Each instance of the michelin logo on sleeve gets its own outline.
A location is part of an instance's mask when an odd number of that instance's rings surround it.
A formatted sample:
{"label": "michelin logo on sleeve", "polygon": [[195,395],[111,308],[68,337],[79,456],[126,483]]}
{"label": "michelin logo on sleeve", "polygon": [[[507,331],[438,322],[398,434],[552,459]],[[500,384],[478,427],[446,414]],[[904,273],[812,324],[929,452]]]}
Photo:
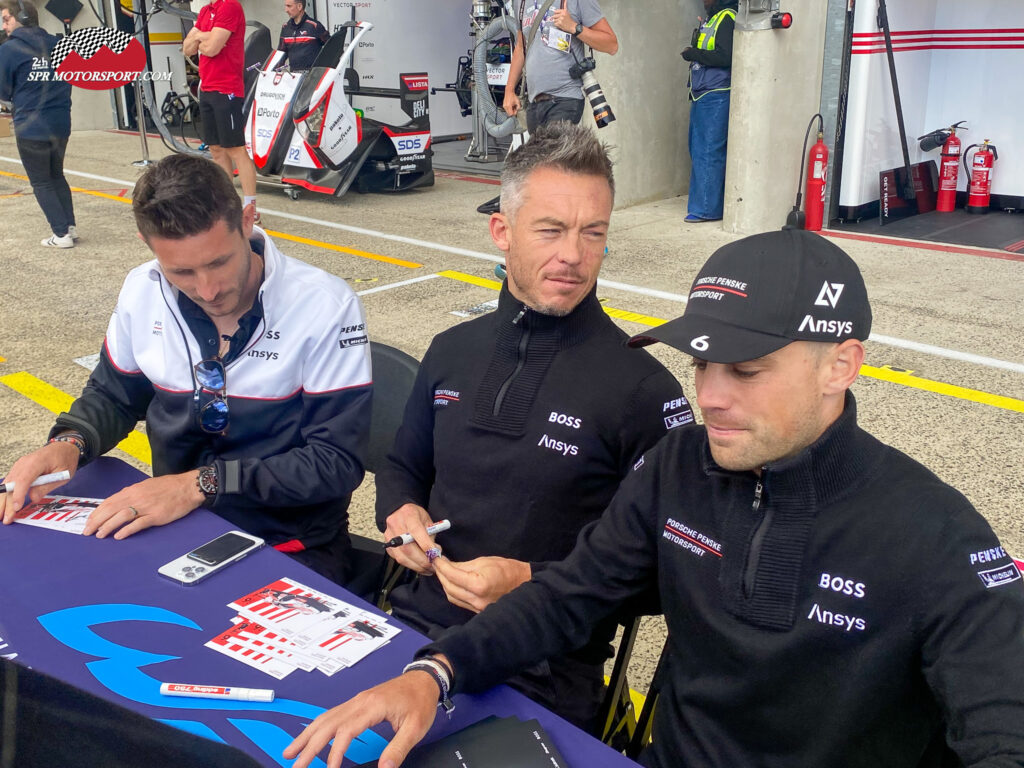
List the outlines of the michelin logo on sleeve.
{"label": "michelin logo on sleeve", "polygon": [[677,427],[686,425],[694,422],[694,414],[685,395],[673,400],[663,403],[662,413],[664,414],[669,411],[675,411],[663,417],[666,430],[670,430]]}
{"label": "michelin logo on sleeve", "polygon": [[1001,586],[1021,579],[1021,574],[1016,565],[1012,562],[1007,565],[1000,568],[979,571],[978,575],[985,587],[990,588]]}
{"label": "michelin logo on sleeve", "polygon": [[339,347],[343,349],[368,344],[368,338],[365,333],[358,335],[353,335],[365,330],[365,323],[361,324],[344,327],[340,329],[342,335],[339,341]]}

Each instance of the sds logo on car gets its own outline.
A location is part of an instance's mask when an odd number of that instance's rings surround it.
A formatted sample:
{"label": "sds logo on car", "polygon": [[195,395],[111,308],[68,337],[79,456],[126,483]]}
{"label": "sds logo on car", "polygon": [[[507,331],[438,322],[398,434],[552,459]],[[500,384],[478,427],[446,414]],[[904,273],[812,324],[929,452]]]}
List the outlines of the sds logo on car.
{"label": "sds logo on car", "polygon": [[430,133],[421,133],[417,134],[407,134],[390,137],[399,155],[409,155],[424,152],[429,144],[430,138]]}

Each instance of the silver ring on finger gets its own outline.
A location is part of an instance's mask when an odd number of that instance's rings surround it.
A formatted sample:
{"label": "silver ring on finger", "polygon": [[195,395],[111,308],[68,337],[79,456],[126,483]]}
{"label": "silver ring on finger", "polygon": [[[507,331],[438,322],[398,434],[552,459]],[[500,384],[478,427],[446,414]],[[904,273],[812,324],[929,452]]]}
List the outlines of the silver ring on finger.
{"label": "silver ring on finger", "polygon": [[138,510],[133,506],[129,506],[128,508],[132,514],[132,518],[130,518],[134,521],[140,514],[139,510]]}

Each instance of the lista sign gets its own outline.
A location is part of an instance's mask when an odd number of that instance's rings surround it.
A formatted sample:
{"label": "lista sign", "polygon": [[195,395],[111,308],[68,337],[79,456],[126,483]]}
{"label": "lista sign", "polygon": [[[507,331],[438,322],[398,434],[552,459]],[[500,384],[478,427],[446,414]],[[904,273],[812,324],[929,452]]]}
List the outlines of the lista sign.
{"label": "lista sign", "polygon": [[401,75],[402,80],[406,88],[410,91],[424,91],[428,89],[429,82],[427,77],[422,75]]}

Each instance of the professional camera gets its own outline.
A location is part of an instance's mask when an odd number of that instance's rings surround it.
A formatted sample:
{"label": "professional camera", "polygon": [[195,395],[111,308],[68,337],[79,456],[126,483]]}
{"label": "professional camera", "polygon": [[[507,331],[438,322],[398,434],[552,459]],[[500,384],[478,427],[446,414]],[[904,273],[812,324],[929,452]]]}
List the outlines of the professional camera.
{"label": "professional camera", "polygon": [[569,73],[571,77],[581,79],[583,83],[582,89],[590,105],[595,120],[599,128],[605,127],[616,119],[612,110],[594,73],[596,62],[592,57],[586,57],[582,61],[578,60],[570,68]]}

